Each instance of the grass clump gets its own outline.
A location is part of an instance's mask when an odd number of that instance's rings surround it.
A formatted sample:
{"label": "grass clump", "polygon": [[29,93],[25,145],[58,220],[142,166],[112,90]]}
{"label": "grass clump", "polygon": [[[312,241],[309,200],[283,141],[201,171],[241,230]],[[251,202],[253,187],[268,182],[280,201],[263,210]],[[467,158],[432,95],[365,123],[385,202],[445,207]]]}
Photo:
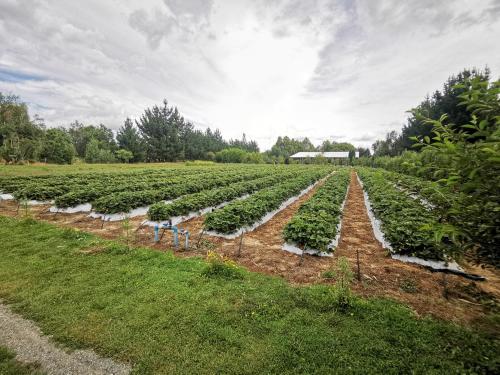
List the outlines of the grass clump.
{"label": "grass clump", "polygon": [[335,271],[333,270],[326,270],[328,271],[324,271],[321,275],[322,278],[327,280],[331,280],[335,278]]}
{"label": "grass clump", "polygon": [[405,278],[400,282],[399,286],[401,290],[407,293],[416,293],[418,290],[418,286],[415,280],[409,278]]}
{"label": "grass clump", "polygon": [[242,270],[238,267],[236,263],[230,259],[224,256],[213,251],[208,251],[206,259],[207,261],[207,266],[203,269],[202,274],[203,276],[213,278],[220,278],[230,280],[243,279],[243,275]]}
{"label": "grass clump", "polygon": [[46,374],[40,370],[38,364],[28,364],[19,362],[15,358],[15,354],[6,348],[1,346],[0,347],[0,374],[5,375],[41,375]]}
{"label": "grass clump", "polygon": [[350,268],[348,260],[344,257],[340,257],[337,264],[337,268],[335,272],[335,278],[336,282],[333,286],[333,292],[335,304],[338,309],[342,311],[345,311],[352,307],[354,302],[354,298],[351,291],[350,285],[353,279],[353,274]]}

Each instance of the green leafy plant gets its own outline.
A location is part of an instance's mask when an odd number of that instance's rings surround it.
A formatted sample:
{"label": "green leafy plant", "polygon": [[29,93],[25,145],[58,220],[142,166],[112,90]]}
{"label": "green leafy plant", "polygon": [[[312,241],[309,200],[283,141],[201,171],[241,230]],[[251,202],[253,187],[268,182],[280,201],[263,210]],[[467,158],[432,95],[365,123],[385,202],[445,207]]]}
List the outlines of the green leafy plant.
{"label": "green leafy plant", "polygon": [[406,278],[402,280],[401,281],[399,285],[400,289],[407,293],[415,293],[418,291],[418,287],[416,282],[414,279]]}
{"label": "green leafy plant", "polygon": [[237,266],[235,262],[219,254],[214,251],[208,251],[206,259],[208,264],[203,270],[202,273],[203,276],[212,278],[233,279],[242,279],[243,275],[242,270]]}
{"label": "green leafy plant", "polygon": [[[461,253],[472,248],[479,261],[485,261],[500,265],[500,254],[498,250],[500,246],[500,193],[498,188],[500,184],[500,80],[491,83],[480,77],[474,77],[455,87],[462,90],[460,106],[464,106],[471,114],[467,123],[456,124],[448,123],[448,115],[443,115],[437,120],[429,119],[417,111],[413,113],[432,127],[433,137],[415,137],[416,146],[441,157],[434,160],[428,160],[427,164],[433,169],[436,176],[441,176],[438,182],[459,196],[445,213],[461,241]],[[441,158],[449,160],[446,164],[438,163]],[[438,226],[433,229],[437,232],[444,230]]]}
{"label": "green leafy plant", "polygon": [[354,302],[354,298],[351,291],[350,285],[353,279],[353,273],[350,268],[348,260],[344,257],[340,257],[337,263],[337,267],[335,271],[335,283],[332,287],[333,294],[335,303],[337,307],[342,311],[346,311],[352,306]]}

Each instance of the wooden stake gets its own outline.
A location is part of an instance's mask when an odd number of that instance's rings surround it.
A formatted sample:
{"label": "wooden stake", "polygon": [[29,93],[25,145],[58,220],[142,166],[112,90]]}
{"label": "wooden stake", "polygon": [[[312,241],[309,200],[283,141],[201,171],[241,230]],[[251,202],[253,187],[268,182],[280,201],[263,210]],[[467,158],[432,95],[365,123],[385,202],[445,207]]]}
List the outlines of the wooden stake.
{"label": "wooden stake", "polygon": [[302,249],[302,250],[299,262],[299,265],[300,267],[303,263],[304,253],[304,249]]}
{"label": "wooden stake", "polygon": [[361,281],[360,264],[359,255],[359,249],[356,249],[357,266],[357,277],[358,281]]}
{"label": "wooden stake", "polygon": [[204,227],[198,239],[196,244],[196,248],[198,248],[198,246],[205,232],[205,228]]}
{"label": "wooden stake", "polygon": [[447,282],[447,274],[445,273],[443,273],[443,296],[447,299],[448,299],[448,295]]}
{"label": "wooden stake", "polygon": [[240,257],[241,253],[242,246],[243,240],[243,238],[245,233],[244,231],[241,235],[239,245],[237,256]]}

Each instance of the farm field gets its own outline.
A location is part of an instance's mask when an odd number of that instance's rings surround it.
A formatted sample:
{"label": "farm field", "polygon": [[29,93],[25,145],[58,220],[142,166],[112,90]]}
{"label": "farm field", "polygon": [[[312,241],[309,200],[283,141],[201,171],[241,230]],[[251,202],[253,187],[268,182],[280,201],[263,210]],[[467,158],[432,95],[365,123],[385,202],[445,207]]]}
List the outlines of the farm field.
{"label": "farm field", "polygon": [[[421,226],[439,219],[431,207],[447,203],[429,182],[371,168],[352,168],[327,165],[221,165],[191,163],[144,166],[121,170],[86,168],[42,171],[43,166],[28,166],[30,173],[0,170],[0,190],[5,198],[0,203],[1,236],[8,240],[0,251],[0,297],[16,311],[39,324],[43,331],[71,348],[93,348],[98,354],[132,365],[134,373],[241,373],[244,368],[249,373],[344,373],[353,368],[360,371],[437,372],[493,373],[498,367],[497,345],[499,278],[496,270],[459,262],[465,272],[486,277],[486,281],[471,281],[461,276],[432,272],[421,266],[392,259],[374,235],[364,200],[366,195],[393,254],[417,256],[432,260],[443,260],[449,243],[436,243]],[[345,256],[355,277],[351,287],[356,297],[348,313],[336,308],[331,291],[336,282],[338,259]],[[171,219],[180,233],[189,233],[189,247],[185,250],[183,234],[177,247],[171,231],[161,232],[161,225]],[[303,255],[283,250],[286,243],[293,248],[320,251],[330,256]],[[154,222],[160,224],[159,242],[155,242]],[[70,210],[85,205],[86,211]]]}

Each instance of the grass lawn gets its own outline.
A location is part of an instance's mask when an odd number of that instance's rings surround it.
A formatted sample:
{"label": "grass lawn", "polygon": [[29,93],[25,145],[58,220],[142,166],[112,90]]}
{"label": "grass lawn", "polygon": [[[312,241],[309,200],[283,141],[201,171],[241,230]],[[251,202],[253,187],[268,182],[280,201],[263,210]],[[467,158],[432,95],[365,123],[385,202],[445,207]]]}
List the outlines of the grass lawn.
{"label": "grass lawn", "polygon": [[38,365],[26,364],[20,362],[15,359],[15,354],[6,348],[0,346],[0,375],[43,375],[44,373],[40,371]]}
{"label": "grass lawn", "polygon": [[[208,264],[200,258],[183,259],[146,249],[127,249],[122,245],[102,240],[88,234],[29,220],[21,221],[0,217],[0,296],[18,312],[35,321],[45,333],[73,348],[94,348],[99,354],[132,363],[136,374],[160,373],[169,374],[265,374],[400,373],[499,373],[498,343],[491,337],[450,324],[429,319],[416,319],[409,309],[392,301],[359,299],[348,312],[335,311],[331,289],[326,286],[293,287],[279,279],[243,271],[242,279],[226,279],[220,276],[202,276]],[[84,253],[85,249],[99,249],[103,251]]]}

